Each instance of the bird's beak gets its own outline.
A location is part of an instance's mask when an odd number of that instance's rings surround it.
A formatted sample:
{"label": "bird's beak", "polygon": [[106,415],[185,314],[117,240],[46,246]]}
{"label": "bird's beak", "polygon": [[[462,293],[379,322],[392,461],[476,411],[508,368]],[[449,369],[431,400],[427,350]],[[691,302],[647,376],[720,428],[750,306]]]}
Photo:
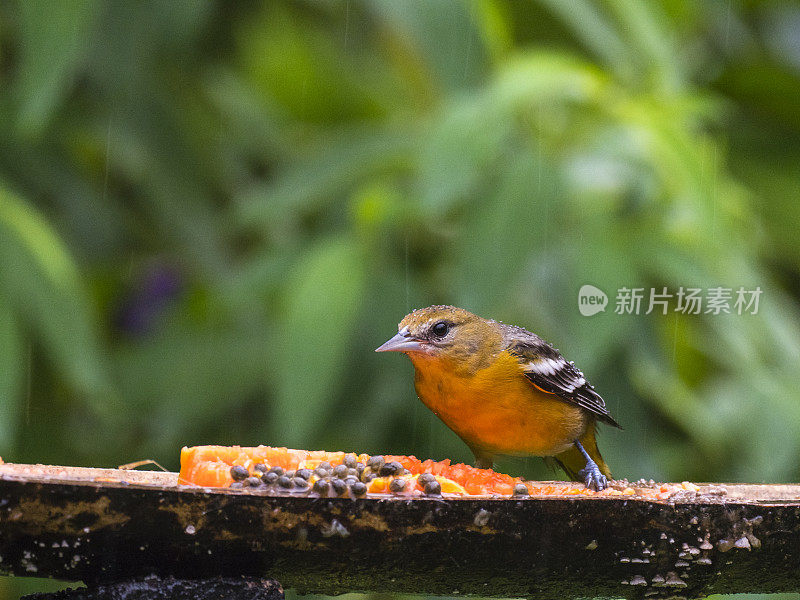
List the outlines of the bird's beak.
{"label": "bird's beak", "polygon": [[411,336],[406,326],[398,332],[398,333],[375,350],[375,352],[388,352],[392,351],[401,352],[413,352],[422,350],[422,344]]}

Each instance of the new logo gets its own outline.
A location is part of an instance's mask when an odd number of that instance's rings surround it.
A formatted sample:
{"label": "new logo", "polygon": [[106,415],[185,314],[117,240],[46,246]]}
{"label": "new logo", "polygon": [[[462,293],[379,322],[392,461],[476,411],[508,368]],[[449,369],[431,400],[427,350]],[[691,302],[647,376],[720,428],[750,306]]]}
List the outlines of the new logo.
{"label": "new logo", "polygon": [[592,285],[586,284],[580,288],[578,296],[578,306],[580,313],[584,316],[592,316],[599,312],[604,311],[608,303],[608,297],[602,290]]}

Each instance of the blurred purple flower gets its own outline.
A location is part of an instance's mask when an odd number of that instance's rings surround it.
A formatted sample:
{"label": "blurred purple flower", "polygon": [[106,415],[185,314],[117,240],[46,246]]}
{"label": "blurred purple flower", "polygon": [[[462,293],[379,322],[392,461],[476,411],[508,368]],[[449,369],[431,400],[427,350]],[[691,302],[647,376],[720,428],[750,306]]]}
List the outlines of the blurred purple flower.
{"label": "blurred purple flower", "polygon": [[182,286],[179,274],[176,269],[165,265],[156,265],[147,269],[124,299],[116,316],[116,325],[119,330],[133,336],[143,336],[152,332],[159,318],[179,294]]}

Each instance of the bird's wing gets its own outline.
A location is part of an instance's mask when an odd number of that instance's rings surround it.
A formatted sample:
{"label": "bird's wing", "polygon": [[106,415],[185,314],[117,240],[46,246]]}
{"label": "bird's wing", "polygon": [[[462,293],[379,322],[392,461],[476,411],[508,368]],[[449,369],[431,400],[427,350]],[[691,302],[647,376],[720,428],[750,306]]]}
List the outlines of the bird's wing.
{"label": "bird's wing", "polygon": [[534,334],[524,329],[505,325],[505,336],[509,352],[517,357],[522,365],[524,374],[536,387],[545,392],[553,394],[594,414],[600,420],[615,426],[620,427],[607,410],[604,400],[586,380],[582,372],[563,358],[558,350]]}

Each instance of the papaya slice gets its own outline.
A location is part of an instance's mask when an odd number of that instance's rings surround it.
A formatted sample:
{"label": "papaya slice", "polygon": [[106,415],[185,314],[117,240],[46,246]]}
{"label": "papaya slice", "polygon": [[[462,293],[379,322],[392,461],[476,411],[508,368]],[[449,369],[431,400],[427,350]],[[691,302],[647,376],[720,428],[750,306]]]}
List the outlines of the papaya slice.
{"label": "papaya slice", "polygon": [[[372,494],[397,493],[426,494],[426,481],[420,481],[418,476],[428,473],[439,485],[439,493],[463,496],[511,495],[515,485],[523,483],[522,479],[499,473],[489,469],[480,469],[463,464],[454,464],[448,459],[442,461],[420,460],[413,456],[388,455],[375,457],[365,454],[300,450],[267,446],[250,447],[209,445],[182,448],[179,480],[180,484],[210,487],[228,487],[236,483],[230,469],[235,466],[243,467],[251,475],[258,475],[276,467],[289,474],[304,470],[313,471],[308,481],[312,484],[321,477],[315,472],[322,463],[334,468],[345,464],[347,456],[359,481],[366,481],[367,492]],[[392,487],[392,480],[403,480],[397,482]],[[258,464],[258,473],[253,472]]]}
{"label": "papaya slice", "polygon": [[442,495],[454,497],[487,496],[545,496],[598,495],[602,496],[635,495],[646,498],[663,499],[678,491],[690,490],[693,484],[664,484],[656,488],[633,489],[624,482],[597,493],[582,486],[565,482],[532,482],[488,469],[483,469],[459,463],[453,465],[450,460],[421,460],[413,456],[356,454],[343,452],[313,451],[266,446],[249,447],[206,445],[182,448],[179,484],[210,487],[250,488],[254,491],[273,493],[315,493],[325,497],[355,497],[378,494],[419,496]]}

